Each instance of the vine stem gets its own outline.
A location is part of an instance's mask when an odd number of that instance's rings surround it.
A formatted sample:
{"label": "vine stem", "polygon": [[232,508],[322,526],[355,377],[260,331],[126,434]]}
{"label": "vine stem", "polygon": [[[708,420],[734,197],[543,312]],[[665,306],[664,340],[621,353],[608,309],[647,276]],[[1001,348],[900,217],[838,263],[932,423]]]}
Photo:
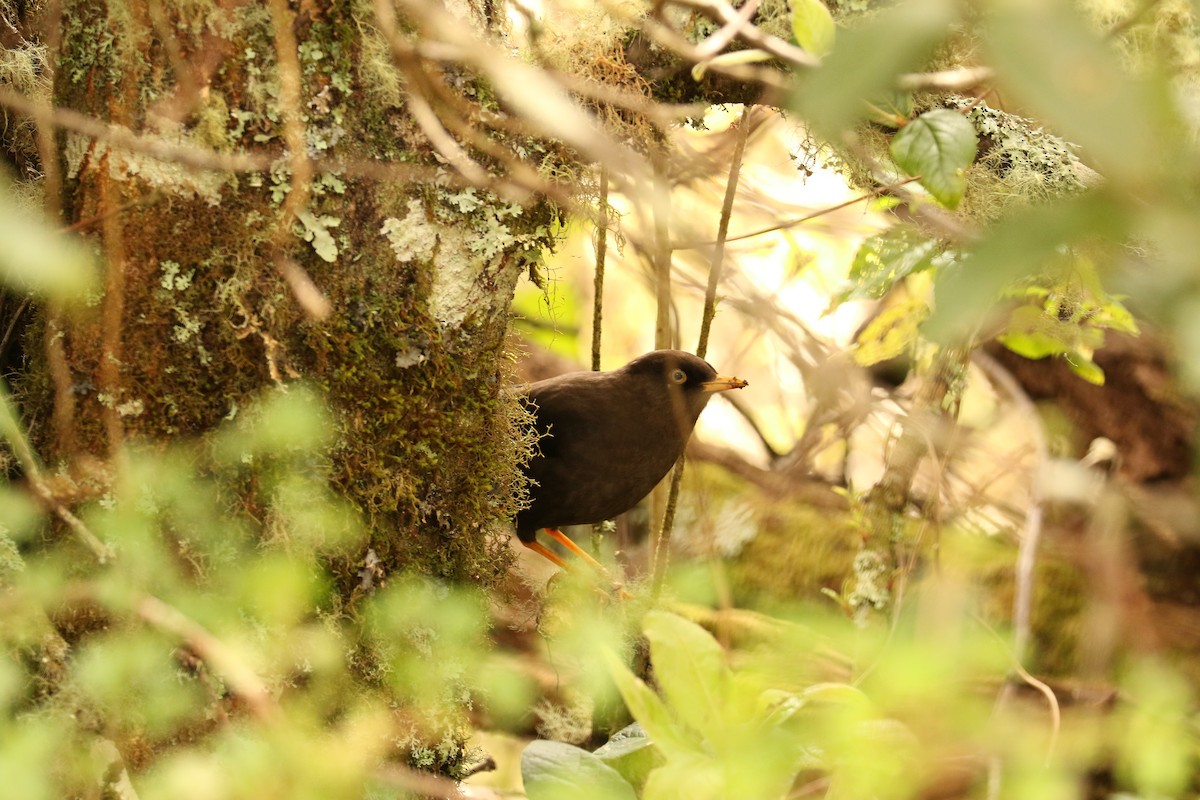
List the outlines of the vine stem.
{"label": "vine stem", "polygon": [[[738,136],[733,154],[719,221],[717,239],[710,266],[700,333],[696,353],[702,359],[705,355],[717,301],[716,294],[722,271],[727,234],[750,125],[749,118],[755,106],[745,106],[738,124]],[[669,546],[686,459],[681,455],[673,470],[670,486],[660,528],[655,542],[652,587],[652,596],[656,601],[660,596],[669,560]],[[667,237],[670,231],[660,230],[660,236]]]}

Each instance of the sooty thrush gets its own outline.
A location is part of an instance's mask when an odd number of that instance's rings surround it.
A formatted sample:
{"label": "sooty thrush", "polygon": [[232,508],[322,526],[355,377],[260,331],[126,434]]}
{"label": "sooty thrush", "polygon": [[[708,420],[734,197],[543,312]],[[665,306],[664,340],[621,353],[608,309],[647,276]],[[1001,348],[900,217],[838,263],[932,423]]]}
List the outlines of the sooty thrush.
{"label": "sooty thrush", "polygon": [[560,566],[566,566],[562,559],[536,540],[536,533],[542,529],[568,549],[600,569],[600,565],[558,530],[560,526],[597,523],[629,510],[655,487],[681,455],[698,417],[714,393],[748,386],[743,379],[720,376],[706,361],[680,350],[656,350],[643,355],[610,372],[576,372],[533,383],[520,397],[534,416],[540,451],[524,468],[530,480],[531,505],[516,515],[516,532],[521,543]]}

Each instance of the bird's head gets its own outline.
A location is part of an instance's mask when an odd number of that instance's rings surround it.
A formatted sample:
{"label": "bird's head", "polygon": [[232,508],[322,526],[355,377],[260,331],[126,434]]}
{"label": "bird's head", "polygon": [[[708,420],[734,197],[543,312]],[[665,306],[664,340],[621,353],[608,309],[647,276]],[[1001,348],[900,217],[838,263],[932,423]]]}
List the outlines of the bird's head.
{"label": "bird's head", "polygon": [[646,392],[653,398],[667,398],[681,427],[689,431],[705,406],[714,393],[748,386],[747,381],[738,378],[722,376],[706,361],[694,355],[678,350],[656,350],[643,355],[630,362],[624,369],[644,383]]}

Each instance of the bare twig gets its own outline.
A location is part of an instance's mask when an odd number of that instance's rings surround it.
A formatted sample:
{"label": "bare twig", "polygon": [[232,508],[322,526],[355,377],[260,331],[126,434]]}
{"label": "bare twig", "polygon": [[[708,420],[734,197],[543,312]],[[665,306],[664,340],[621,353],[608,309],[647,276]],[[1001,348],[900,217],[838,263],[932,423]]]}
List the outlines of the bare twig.
{"label": "bare twig", "polygon": [[438,4],[424,0],[400,0],[400,4],[410,12],[410,17],[426,36],[456,50],[460,61],[486,75],[499,96],[534,130],[562,141],[574,148],[586,159],[608,165],[612,177],[627,186],[639,186],[651,172],[642,156],[605,133],[595,118],[577,105],[560,85],[536,67],[521,61],[508,52],[474,35],[469,28]]}
{"label": "bare twig", "polygon": [[244,702],[254,716],[261,721],[268,722],[278,718],[279,710],[267,687],[254,671],[227,645],[185,614],[157,597],[146,595],[136,603],[136,614],[153,626],[180,638],[220,675],[233,692]]}
{"label": "bare twig", "polygon": [[601,165],[598,203],[599,207],[599,216],[602,221],[596,228],[596,260],[594,280],[593,323],[591,353],[593,371],[599,371],[601,364],[601,339],[604,277],[607,252],[607,223],[609,191],[607,170]]}
{"label": "bare twig", "polygon": [[[780,38],[767,33],[755,26],[742,24],[737,11],[730,5],[722,0],[675,0],[676,4],[696,9],[709,16],[724,26],[736,25],[737,38],[751,46],[769,53],[785,63],[798,68],[812,68],[819,65],[819,60],[800,48]],[[696,49],[688,57],[695,59]]]}
{"label": "bare twig", "polygon": [[1031,637],[1031,621],[1034,574],[1043,521],[1044,501],[1041,490],[1042,470],[1049,460],[1049,453],[1041,418],[1029,397],[1009,372],[992,357],[981,351],[976,351],[971,358],[984,370],[992,382],[1002,389],[1021,411],[1021,418],[1031,420],[1036,465],[1030,480],[1030,501],[1018,546],[1013,613],[1013,651],[1018,662],[1022,662],[1028,655],[1026,651]]}
{"label": "bare twig", "polygon": [[302,310],[318,322],[327,319],[332,311],[330,303],[303,268],[285,255],[286,245],[292,238],[292,229],[308,204],[314,167],[308,155],[306,131],[301,115],[301,70],[294,30],[295,19],[285,0],[270,0],[269,5],[274,31],[274,44],[280,84],[280,103],[283,125],[283,137],[287,148],[291,178],[289,191],[283,206],[274,241],[275,256],[273,260],[277,270],[288,285]]}
{"label": "bare twig", "polygon": [[738,124],[738,134],[731,162],[719,220],[717,237],[711,259],[704,303],[701,327],[697,346],[696,355],[702,358],[706,355],[711,324],[716,312],[716,294],[722,273],[728,229],[750,127],[750,116],[754,111],[754,106],[745,106]]}
{"label": "bare twig", "polygon": [[959,91],[969,89],[990,82],[994,77],[994,71],[989,67],[977,66],[927,73],[908,73],[897,76],[896,83],[897,88],[903,91],[919,91],[923,90],[942,91]]}
{"label": "bare twig", "polygon": [[171,143],[159,137],[139,135],[124,126],[106,123],[95,118],[70,109],[56,108],[36,102],[7,87],[0,87],[0,104],[22,113],[44,119],[48,127],[69,130],[121,149],[150,156],[160,160],[177,163],[196,169],[239,173],[264,171],[269,169],[276,157],[265,153],[224,154],[191,145]]}
{"label": "bare twig", "polygon": [[99,209],[103,217],[102,236],[105,255],[105,287],[102,311],[102,332],[101,357],[96,379],[107,400],[101,398],[103,408],[102,415],[107,436],[110,457],[115,460],[121,457],[124,445],[124,425],[118,408],[122,401],[122,334],[125,309],[125,276],[126,262],[123,227],[117,214],[113,212],[118,208],[117,197],[118,187],[109,168],[108,161],[110,154],[106,153],[102,159],[98,177]]}
{"label": "bare twig", "polygon": [[[671,264],[673,251],[670,244],[670,214],[671,204],[670,187],[664,170],[656,170],[652,191],[652,209],[655,237],[652,256],[656,304],[655,349],[663,349],[672,347],[671,324]],[[652,518],[661,521],[654,535],[652,595],[656,600],[660,594],[669,559],[669,546],[678,491],[671,492],[664,501],[661,487],[652,496]],[[682,457],[677,462],[673,471],[672,486],[681,477],[684,461]],[[657,163],[661,168],[665,159],[660,151]]]}
{"label": "bare twig", "polygon": [[[53,140],[53,128],[70,131],[119,149],[144,155],[166,162],[176,163],[190,169],[239,174],[270,171],[279,159],[280,153],[260,150],[250,150],[229,154],[217,152],[193,145],[170,142],[158,136],[138,134],[126,127],[110,123],[70,109],[57,108],[31,99],[7,87],[0,86],[0,105],[35,118],[40,130],[45,129],[50,141],[49,157],[56,158]],[[311,160],[314,170],[321,173],[335,173],[347,176],[397,182],[448,180],[453,184],[459,182],[452,176],[448,176],[436,167],[417,164],[382,163],[377,161],[332,158]],[[48,203],[56,201],[57,192],[47,179],[45,192]]]}
{"label": "bare twig", "polygon": [[[601,358],[603,291],[607,252],[609,186],[607,170],[601,164],[598,204],[598,215],[600,222],[596,227],[596,252],[593,288],[593,309],[591,355],[591,369],[598,372],[601,368]],[[600,551],[600,539],[608,522],[602,521],[592,525],[592,549],[598,555]]]}
{"label": "bare twig", "polygon": [[[43,340],[50,375],[54,388],[52,426],[56,447],[63,453],[75,452],[76,446],[74,425],[75,401],[63,338],[61,303],[53,300],[47,309]],[[61,197],[62,185],[57,146],[54,133],[55,126],[53,108],[46,104],[31,104],[22,112],[33,118],[36,129],[36,140],[43,177],[42,184],[43,206],[48,218],[56,224],[61,224]],[[43,18],[45,27],[44,44],[48,53],[58,53],[61,37],[61,6],[59,0],[49,0],[46,4]],[[4,105],[6,97],[10,96],[24,100],[21,95],[7,87],[0,86],[0,105]],[[52,85],[54,81],[55,58],[49,58],[46,63],[47,79]]]}
{"label": "bare twig", "polygon": [[[789,219],[777,224],[745,233],[726,237],[725,242],[738,241],[763,235],[796,226],[855,204],[882,196],[918,179],[914,176],[873,190],[835,205],[823,208],[797,218]],[[671,243],[674,249],[693,249],[715,245],[717,240],[685,240]]]}
{"label": "bare twig", "polygon": [[18,419],[7,390],[0,383],[0,436],[7,440],[24,473],[26,480],[36,496],[64,522],[88,549],[92,551],[100,563],[106,563],[113,555],[112,550],[105,544],[61,503],[44,480],[41,468]]}
{"label": "bare twig", "polygon": [[722,27],[712,34],[695,48],[694,55],[700,60],[709,59],[718,54],[740,33],[742,29],[748,26],[759,5],[759,0],[748,0],[736,12],[733,19],[724,23]]}

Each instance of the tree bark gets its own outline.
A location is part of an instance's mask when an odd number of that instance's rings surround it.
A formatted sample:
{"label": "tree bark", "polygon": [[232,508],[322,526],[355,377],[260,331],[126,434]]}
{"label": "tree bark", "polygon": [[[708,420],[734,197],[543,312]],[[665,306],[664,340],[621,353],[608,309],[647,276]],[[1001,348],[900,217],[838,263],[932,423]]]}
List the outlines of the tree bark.
{"label": "tree bark", "polygon": [[[55,381],[36,332],[27,337],[32,362],[19,385],[44,458],[64,464],[84,492],[104,493],[103,481],[84,465],[109,462],[126,445],[204,434],[261,394],[301,381],[318,386],[334,413],[338,433],[329,468],[334,485],[361,510],[372,534],[359,556],[372,548],[388,570],[405,567],[448,578],[491,583],[508,561],[485,533],[511,506],[515,453],[497,403],[507,310],[516,279],[551,242],[552,203],[542,200],[520,207],[480,190],[456,187],[410,118],[388,50],[361,3],[315,2],[273,16],[257,4],[227,3],[183,10],[164,3],[104,3],[82,0],[62,4],[62,48],[55,61],[54,104],[127,129],[221,152],[265,152],[274,162],[269,173],[228,174],[161,160],[72,132],[59,136],[64,221],[83,226],[103,254],[105,291],[95,306],[64,318],[60,346],[70,373]],[[400,159],[424,171],[408,183],[337,172],[319,164]],[[70,420],[56,431],[49,421],[66,405]],[[295,179],[305,163],[317,162],[309,181]],[[349,586],[356,571],[350,563],[339,577]],[[290,120],[299,120],[300,159]],[[57,322],[45,309],[40,330]]]}

